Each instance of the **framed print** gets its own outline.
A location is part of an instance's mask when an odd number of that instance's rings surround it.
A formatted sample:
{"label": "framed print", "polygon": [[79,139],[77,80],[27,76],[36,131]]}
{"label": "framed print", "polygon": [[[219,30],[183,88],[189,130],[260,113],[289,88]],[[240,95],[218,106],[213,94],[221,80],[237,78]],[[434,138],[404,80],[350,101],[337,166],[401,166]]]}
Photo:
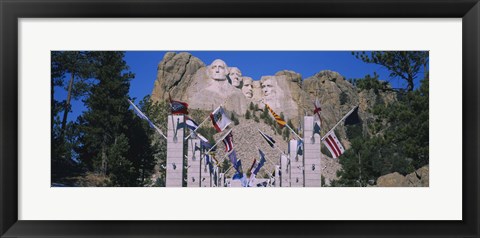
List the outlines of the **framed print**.
{"label": "framed print", "polygon": [[353,237],[368,236],[393,237],[479,237],[478,176],[478,85],[480,4],[476,0],[460,1],[261,1],[257,2],[213,1],[40,1],[1,1],[1,121],[0,233],[2,237],[145,236],[279,236]]}

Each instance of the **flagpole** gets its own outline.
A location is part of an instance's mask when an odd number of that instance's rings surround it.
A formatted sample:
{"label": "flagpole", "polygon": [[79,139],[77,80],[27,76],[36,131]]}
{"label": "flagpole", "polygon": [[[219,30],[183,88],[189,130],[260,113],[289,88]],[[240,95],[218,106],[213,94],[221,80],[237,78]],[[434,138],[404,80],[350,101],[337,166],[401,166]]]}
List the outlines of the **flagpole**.
{"label": "flagpole", "polygon": [[288,124],[285,124],[285,126],[293,132],[299,139],[303,141],[303,138],[302,138],[296,133],[295,132]]}
{"label": "flagpole", "polygon": [[[209,115],[202,121],[203,122],[199,124],[197,128],[190,133],[186,138],[185,136],[185,140],[186,140],[192,135],[194,134],[192,133],[195,133],[197,129],[201,127],[201,125],[207,121],[210,117],[210,115]],[[224,105],[229,99],[228,97],[227,99],[225,99],[223,103],[220,104],[217,108],[218,108]]]}
{"label": "flagpole", "polygon": [[337,126],[351,114],[358,106],[356,106],[348,112],[341,120],[337,122],[337,124],[324,135],[321,139],[323,141],[330,132],[334,130]]}
{"label": "flagpole", "polygon": [[195,130],[198,130],[203,124],[204,123],[208,120],[210,116],[209,116],[203,120],[202,123],[199,124],[197,128],[190,133],[186,138],[185,136],[185,140],[186,140],[192,135],[197,131]]}
{"label": "flagpole", "polygon": [[[283,154],[284,154],[284,152],[280,150],[282,149],[278,148],[276,144],[273,144],[273,148],[277,149],[277,150]],[[258,129],[258,128],[257,126],[257,130],[262,133],[264,133]]]}
{"label": "flagpole", "polygon": [[148,119],[148,117],[142,112],[141,111],[131,100],[127,99],[129,102],[134,108],[135,109],[145,117],[149,121],[156,131],[166,139],[167,139],[167,138],[159,128],[154,124],[153,123],[150,119]]}
{"label": "flagpole", "polygon": [[218,143],[224,139],[225,139],[225,137],[234,129],[230,129],[226,134],[213,145],[206,153],[209,153],[214,147],[215,149],[215,147]]}

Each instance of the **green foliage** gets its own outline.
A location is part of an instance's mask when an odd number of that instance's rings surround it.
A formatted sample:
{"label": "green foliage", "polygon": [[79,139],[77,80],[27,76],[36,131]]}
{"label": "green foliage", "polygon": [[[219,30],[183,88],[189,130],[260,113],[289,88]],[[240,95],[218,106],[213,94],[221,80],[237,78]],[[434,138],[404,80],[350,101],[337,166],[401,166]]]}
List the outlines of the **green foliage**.
{"label": "green foliage", "polygon": [[[79,130],[78,135],[79,145],[75,150],[78,154],[79,161],[90,171],[108,176],[111,186],[142,186],[147,183],[156,163],[156,155],[160,148],[159,143],[152,142],[155,131],[149,127],[147,123],[134,114],[129,108],[128,95],[130,80],[134,77],[132,73],[128,72],[128,67],[123,59],[124,52],[97,52],[89,53],[89,62],[95,66],[92,75],[96,82],[91,88],[87,97],[84,101],[87,111],[78,118]],[[164,126],[154,114],[163,111],[155,106],[145,97],[139,107],[160,127]]]}
{"label": "green foliage", "polygon": [[373,89],[374,93],[378,95],[380,91],[385,91],[390,87],[388,82],[383,82],[379,80],[379,75],[375,73],[374,73],[373,77],[368,74],[363,78],[357,79],[353,79],[352,81],[354,86],[355,86],[361,90],[369,90]]}
{"label": "green foliage", "polygon": [[413,91],[405,93],[398,101],[388,105],[382,104],[377,104],[374,108],[373,112],[377,119],[371,123],[370,129],[374,130],[372,132],[373,136],[363,136],[361,125],[347,126],[347,134],[351,143],[351,147],[341,156],[339,161],[342,165],[342,169],[337,175],[341,178],[333,184],[336,186],[366,186],[370,180],[375,180],[380,176],[394,172],[398,172],[405,175],[429,163],[429,105],[428,78],[422,80],[419,88]]}
{"label": "green foliage", "polygon": [[250,102],[249,107],[250,110],[254,111],[255,110],[255,106],[254,106],[253,102]]}
{"label": "green foliage", "polygon": [[231,118],[230,118],[234,123],[234,125],[238,125],[239,123],[239,121],[236,115],[234,115],[236,114],[232,112],[231,114]]}
{"label": "green foliage", "polygon": [[370,53],[362,52],[351,52],[355,57],[367,63],[371,63],[380,65],[384,67],[390,71],[390,78],[401,78],[407,82],[407,91],[414,91],[414,78],[415,80],[422,69],[426,75],[428,65],[429,53],[428,51],[374,51]]}
{"label": "green foliage", "polygon": [[245,115],[245,119],[247,119],[247,120],[251,118],[251,114],[249,110],[247,110]]}
{"label": "green foliage", "polygon": [[220,171],[222,171],[222,173],[225,173],[231,166],[232,165],[228,158],[224,160],[223,160],[222,164],[218,167],[220,167]]}

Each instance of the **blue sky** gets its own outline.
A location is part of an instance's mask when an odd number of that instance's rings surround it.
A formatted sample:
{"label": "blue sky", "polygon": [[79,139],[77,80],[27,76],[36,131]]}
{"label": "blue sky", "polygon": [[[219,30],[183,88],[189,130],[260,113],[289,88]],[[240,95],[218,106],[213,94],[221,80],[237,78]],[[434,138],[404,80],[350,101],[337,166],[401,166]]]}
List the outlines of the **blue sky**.
{"label": "blue sky", "polygon": [[[304,79],[309,77],[323,70],[330,70],[337,71],[347,79],[354,78],[361,78],[368,74],[372,75],[375,72],[380,75],[380,79],[385,80],[389,79],[389,72],[379,65],[365,63],[355,58],[350,51],[186,51],[198,58],[207,65],[217,58],[224,60],[228,66],[234,66],[239,68],[244,76],[252,77],[255,81],[264,75],[272,75],[281,70],[291,70],[301,74]],[[145,96],[151,93],[156,77],[158,63],[161,61],[166,51],[127,51],[125,55],[125,60],[130,67],[130,71],[134,73],[135,77],[131,82],[130,93],[130,97],[137,98],[136,103]],[[69,114],[69,120],[75,120],[85,108],[81,101],[72,101],[72,108],[73,112]],[[55,88],[55,99],[60,100],[66,98],[66,92],[60,88]],[[390,79],[394,88],[399,87],[406,87],[404,81],[396,79]],[[418,78],[415,85],[418,86]]]}

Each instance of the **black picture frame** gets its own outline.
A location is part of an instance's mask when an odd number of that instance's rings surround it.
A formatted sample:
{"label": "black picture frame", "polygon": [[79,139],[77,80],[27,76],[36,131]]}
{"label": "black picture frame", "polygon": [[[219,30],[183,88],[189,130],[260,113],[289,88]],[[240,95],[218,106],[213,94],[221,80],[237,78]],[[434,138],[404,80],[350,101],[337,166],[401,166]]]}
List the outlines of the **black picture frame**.
{"label": "black picture frame", "polygon": [[[246,0],[223,1],[217,0],[145,0],[141,1],[129,0],[112,1],[74,0],[63,1],[53,0],[0,0],[1,26],[0,30],[1,52],[0,63],[1,67],[0,84],[0,152],[0,237],[168,237],[190,236],[217,237],[242,237],[246,236],[297,237],[307,236],[318,237],[479,237],[479,176],[480,172],[478,160],[479,152],[479,108],[480,6],[478,0],[329,0],[262,0],[258,1]],[[18,18],[85,18],[126,18],[173,17],[177,18],[206,17],[242,17],[277,18],[281,17],[320,18],[326,17],[345,18],[361,17],[376,18],[462,18],[462,52],[463,62],[462,97],[463,169],[462,200],[463,221],[32,221],[18,220],[18,162]]]}

